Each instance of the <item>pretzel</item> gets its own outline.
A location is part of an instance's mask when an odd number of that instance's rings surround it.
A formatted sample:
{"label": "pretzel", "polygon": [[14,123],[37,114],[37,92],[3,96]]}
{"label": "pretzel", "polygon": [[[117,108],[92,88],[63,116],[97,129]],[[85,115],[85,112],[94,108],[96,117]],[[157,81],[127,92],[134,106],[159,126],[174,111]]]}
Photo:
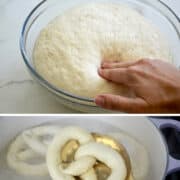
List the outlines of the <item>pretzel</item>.
{"label": "pretzel", "polygon": [[16,138],[9,147],[7,155],[7,162],[10,167],[15,170],[19,173],[25,175],[36,175],[43,176],[48,174],[48,171],[46,163],[34,164],[27,163],[29,159],[30,160],[34,158],[44,157],[46,153],[48,147],[49,141],[44,141],[40,140],[40,137],[43,137],[47,135],[52,137],[60,131],[60,128],[56,126],[40,126],[42,127],[37,127],[30,129],[26,130],[23,132],[18,136]]}
{"label": "pretzel", "polygon": [[[25,175],[30,175],[43,176],[49,173],[53,180],[75,180],[75,177],[79,177],[83,180],[97,180],[97,176],[95,170],[95,166],[100,162],[106,165],[110,170],[110,174],[106,180],[112,180],[116,179],[121,180],[131,179],[128,175],[128,166],[125,160],[123,155],[108,145],[104,144],[100,141],[96,141],[95,135],[88,132],[78,127],[69,127],[61,129],[57,126],[42,126],[26,130],[19,135],[9,147],[7,155],[7,159],[8,165],[19,173]],[[67,160],[63,160],[63,152],[70,153],[71,150],[66,149],[69,142],[73,141],[77,144],[76,148],[78,148],[74,155],[74,159],[71,163],[65,164]],[[28,161],[40,157],[44,157],[46,154],[46,163],[32,164],[28,163]]]}
{"label": "pretzel", "polygon": [[47,141],[43,142],[43,141],[39,139],[47,135],[49,136],[53,136],[51,138],[61,130],[61,128],[57,126],[53,126],[49,125],[51,126],[41,126],[26,130],[22,133],[22,135],[25,141],[31,149],[32,149],[38,153],[42,155],[46,155],[46,150],[47,152],[48,144],[51,142]]}
{"label": "pretzel", "polygon": [[73,140],[77,140],[80,145],[86,144],[87,143],[93,141],[93,138],[91,134],[80,128],[76,127],[66,127],[68,128],[64,128],[61,132],[57,134],[53,141],[49,146],[46,158],[49,171],[50,174],[53,179],[64,180],[74,179],[73,176],[78,176],[82,175],[88,171],[95,163],[96,162],[95,158],[88,156],[80,158],[77,160],[73,162],[65,169],[63,167],[63,162],[61,157],[60,154],[63,148],[66,144],[69,141],[73,139]]}
{"label": "pretzel", "polygon": [[9,166],[17,172],[24,175],[33,175],[43,176],[48,174],[48,170],[46,164],[47,163],[33,164],[27,163],[28,160],[39,156],[40,155],[31,149],[29,151],[29,147],[27,147],[26,143],[21,135],[18,135],[15,140],[10,146],[8,150],[7,157],[7,162]]}
{"label": "pretzel", "polygon": [[127,175],[127,170],[125,162],[122,156],[116,151],[110,147],[104,144],[95,142],[91,142],[84,145],[80,146],[75,155],[75,159],[78,159],[85,156],[90,156],[96,158],[96,160],[97,160],[104,163],[105,164],[111,169],[111,173],[109,177],[108,176],[108,180],[125,180]]}
{"label": "pretzel", "polygon": [[[59,133],[56,136],[53,141],[49,146],[47,153],[46,160],[47,158],[47,164],[50,175],[53,180],[74,180],[74,176],[80,176],[82,179],[95,180],[97,179],[94,170],[92,170],[97,160],[101,161],[111,168],[111,174],[108,179],[109,180],[119,179],[120,180],[125,180],[127,175],[127,170],[124,159],[119,153],[108,146],[101,143],[96,143],[93,138],[91,134],[78,127],[69,127],[64,129]],[[74,157],[75,159],[67,168],[63,169],[63,162],[60,154],[63,148],[69,140],[77,140],[79,144],[79,148],[76,152]]]}

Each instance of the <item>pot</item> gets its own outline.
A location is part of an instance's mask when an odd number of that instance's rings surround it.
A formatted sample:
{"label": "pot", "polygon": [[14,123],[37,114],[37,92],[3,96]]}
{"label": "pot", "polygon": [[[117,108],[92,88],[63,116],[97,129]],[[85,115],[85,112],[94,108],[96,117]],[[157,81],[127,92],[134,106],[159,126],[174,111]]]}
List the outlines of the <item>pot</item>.
{"label": "pot", "polygon": [[[156,119],[151,119],[151,120],[155,125],[157,128],[161,130],[165,128],[172,128],[178,131],[179,133],[180,131],[180,122],[173,120],[166,120],[168,119],[164,120]],[[167,175],[168,175],[177,171],[180,170],[180,160],[178,160],[174,158],[170,155],[168,157]]]}
{"label": "pot", "polygon": [[[9,169],[6,163],[6,156],[7,148],[12,139],[19,133],[24,130],[33,126],[37,126],[42,124],[53,123],[58,124],[61,126],[66,126],[73,125],[80,126],[92,132],[104,133],[105,134],[112,132],[116,132],[123,131],[127,133],[132,136],[143,144],[146,149],[148,153],[149,161],[149,167],[147,175],[145,180],[163,180],[166,176],[166,175],[175,171],[180,170],[180,161],[176,160],[169,155],[167,146],[159,128],[170,127],[177,128],[180,132],[180,123],[176,121],[161,120],[153,119],[148,119],[147,117],[139,116],[134,117],[128,116],[93,116],[89,117],[85,116],[74,116],[62,117],[0,117],[0,125],[1,129],[0,134],[0,179],[7,180],[11,179],[16,180],[28,180],[32,179],[32,177],[27,177],[16,174],[14,171]],[[50,180],[50,177],[33,177],[33,180]]]}

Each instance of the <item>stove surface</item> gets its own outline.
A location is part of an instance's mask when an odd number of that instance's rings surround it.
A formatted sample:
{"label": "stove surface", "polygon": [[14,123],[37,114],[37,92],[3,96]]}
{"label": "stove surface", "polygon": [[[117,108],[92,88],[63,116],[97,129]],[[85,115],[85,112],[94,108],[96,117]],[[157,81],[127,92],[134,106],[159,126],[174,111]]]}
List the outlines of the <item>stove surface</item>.
{"label": "stove surface", "polygon": [[[174,128],[165,128],[161,129],[161,131],[164,137],[165,137],[166,143],[167,143],[170,155],[176,159],[179,159],[180,161],[180,131],[179,131]],[[180,171],[173,173],[167,176],[165,180],[180,180]],[[176,120],[180,122],[180,116],[178,117],[156,117],[152,119],[158,119],[158,118],[166,120],[169,119]]]}

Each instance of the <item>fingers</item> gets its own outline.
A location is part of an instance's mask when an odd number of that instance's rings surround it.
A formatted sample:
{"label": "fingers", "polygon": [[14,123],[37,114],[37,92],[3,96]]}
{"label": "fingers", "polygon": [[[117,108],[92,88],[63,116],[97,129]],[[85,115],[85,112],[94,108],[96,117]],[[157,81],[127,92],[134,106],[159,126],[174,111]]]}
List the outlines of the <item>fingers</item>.
{"label": "fingers", "polygon": [[146,106],[147,104],[143,99],[139,98],[129,98],[115,95],[105,94],[104,95],[100,95],[96,97],[95,102],[97,105],[103,108],[111,110],[116,110],[129,113],[141,113],[146,112]]}
{"label": "fingers", "polygon": [[131,82],[133,81],[132,76],[131,76],[128,74],[126,69],[124,68],[121,68],[117,69],[99,69],[98,72],[100,76],[107,80],[112,81],[115,83],[118,83],[127,85]]}
{"label": "fingers", "polygon": [[[128,62],[107,62],[107,61],[102,63],[101,67],[98,71],[100,76],[103,77],[103,78],[116,83],[124,84],[128,86],[129,86],[135,83],[136,85],[137,81],[137,77],[135,76],[143,76],[152,69],[151,66],[151,60],[149,59],[142,59],[138,61]],[[154,62],[153,60],[152,62]]]}
{"label": "fingers", "polygon": [[126,62],[116,61],[111,62],[113,61],[103,61],[101,65],[102,70],[103,69],[107,69],[120,68],[124,68],[134,65],[138,63],[138,61],[130,61]]}
{"label": "fingers", "polygon": [[112,61],[114,62],[110,61],[103,61],[101,65],[102,70],[103,69],[107,69],[120,68],[127,68],[131,66],[138,65],[138,64],[141,65],[146,64],[150,61],[152,61],[152,59],[144,58],[146,59],[142,59],[135,61],[128,61],[124,62],[120,61]]}

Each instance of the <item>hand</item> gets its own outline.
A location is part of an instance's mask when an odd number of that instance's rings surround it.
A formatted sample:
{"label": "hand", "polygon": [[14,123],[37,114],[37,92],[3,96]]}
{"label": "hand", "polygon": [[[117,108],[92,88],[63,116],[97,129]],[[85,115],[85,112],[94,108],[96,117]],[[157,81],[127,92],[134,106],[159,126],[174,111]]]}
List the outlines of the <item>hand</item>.
{"label": "hand", "polygon": [[180,71],[173,66],[165,62],[158,60],[152,60],[144,59],[134,62],[127,62],[123,63],[119,62],[103,62],[101,67],[99,70],[99,75],[105,79],[113,82],[119,84],[124,85],[131,89],[134,93],[136,97],[132,98],[125,97],[117,95],[107,94],[100,95],[95,98],[95,102],[97,105],[107,109],[113,110],[117,110],[130,113],[180,113]]}

